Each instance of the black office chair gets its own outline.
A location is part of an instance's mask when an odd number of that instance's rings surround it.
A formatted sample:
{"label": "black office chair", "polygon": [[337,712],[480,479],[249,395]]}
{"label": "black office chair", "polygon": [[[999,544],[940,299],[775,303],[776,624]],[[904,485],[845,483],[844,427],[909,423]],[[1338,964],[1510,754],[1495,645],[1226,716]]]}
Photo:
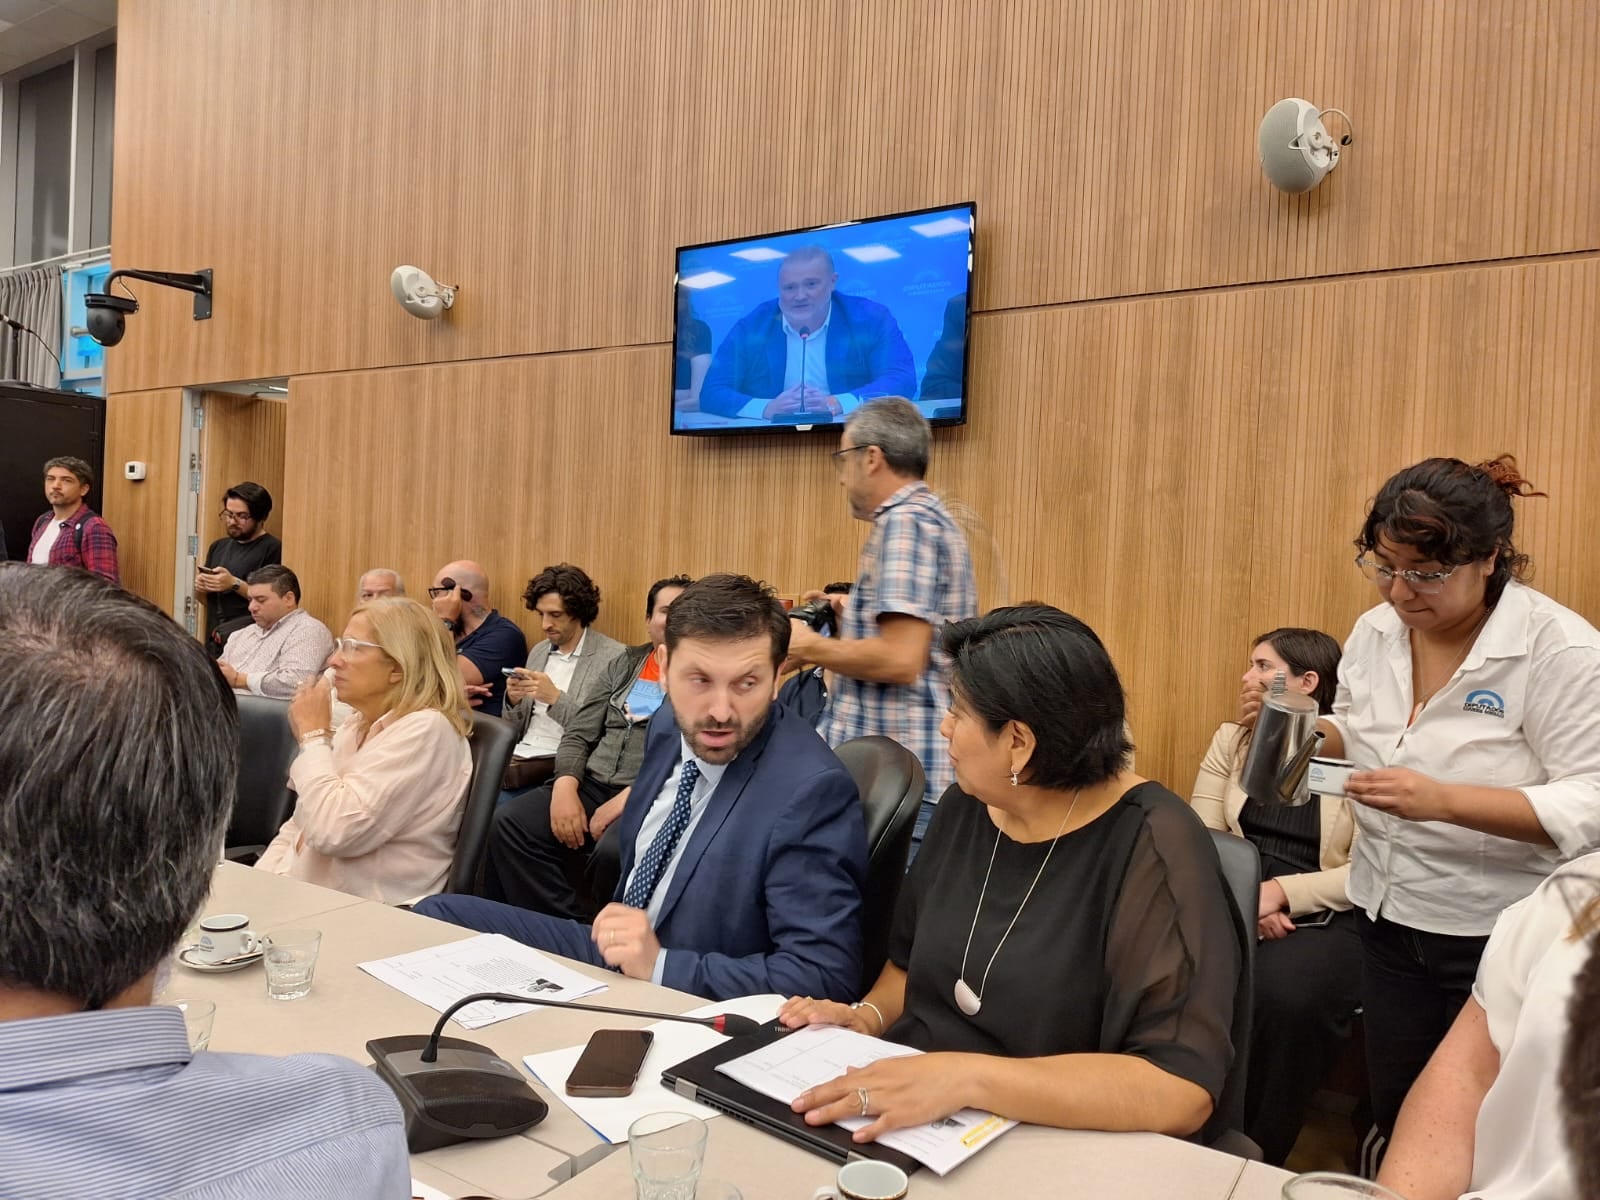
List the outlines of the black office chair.
{"label": "black office chair", "polygon": [[300,750],[288,720],[289,701],[245,693],[236,695],[239,720],[240,756],[234,808],[225,840],[225,856],[231,861],[251,863],[265,850],[293,809],[294,797],[288,786],[289,767]]}
{"label": "black office chair", "polygon": [[505,771],[518,739],[515,729],[508,723],[496,717],[472,713],[473,729],[469,744],[473,768],[459,828],[455,853],[445,889],[446,893],[477,894],[491,824]]}
{"label": "black office chair", "polygon": [[1260,1162],[1263,1151],[1242,1131],[1247,1070],[1252,1031],[1253,997],[1253,961],[1256,948],[1256,926],[1261,878],[1260,858],[1254,843],[1224,831],[1210,830],[1228,892],[1237,912],[1242,952],[1242,971],[1231,1030],[1234,1057],[1216,1108],[1226,1122],[1223,1133],[1211,1143],[1212,1148]]}
{"label": "black office chair", "polygon": [[923,768],[913,753],[888,737],[870,736],[848,740],[834,750],[856,782],[866,821],[869,860],[864,899],[863,988],[871,988],[887,960],[890,929],[904,877],[917,816],[926,786]]}

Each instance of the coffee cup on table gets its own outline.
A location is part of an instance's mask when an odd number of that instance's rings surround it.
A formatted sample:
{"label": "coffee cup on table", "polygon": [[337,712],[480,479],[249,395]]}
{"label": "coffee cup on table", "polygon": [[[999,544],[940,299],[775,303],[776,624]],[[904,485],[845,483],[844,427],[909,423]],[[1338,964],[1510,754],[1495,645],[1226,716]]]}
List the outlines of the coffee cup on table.
{"label": "coffee cup on table", "polygon": [[260,949],[260,940],[249,928],[249,917],[243,914],[221,914],[204,917],[199,924],[199,935],[195,951],[196,958],[205,963],[214,965],[235,958],[253,953]]}
{"label": "coffee cup on table", "polygon": [[858,1160],[841,1166],[834,1185],[816,1189],[812,1200],[900,1200],[907,1195],[909,1183],[906,1173],[890,1163],[872,1160]]}

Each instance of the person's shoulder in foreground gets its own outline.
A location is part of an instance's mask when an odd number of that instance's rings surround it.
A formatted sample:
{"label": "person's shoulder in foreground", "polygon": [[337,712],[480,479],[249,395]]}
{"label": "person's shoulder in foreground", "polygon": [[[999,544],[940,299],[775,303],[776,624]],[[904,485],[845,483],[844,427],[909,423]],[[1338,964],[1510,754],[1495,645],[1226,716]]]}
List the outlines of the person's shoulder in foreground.
{"label": "person's shoulder in foreground", "polygon": [[319,1053],[282,1058],[215,1052],[191,1054],[183,1019],[176,1009],[144,1006],[0,1023],[0,1049],[7,1065],[0,1072],[0,1195],[36,1198],[155,1196],[216,1200],[251,1197],[404,1197],[410,1177],[401,1112],[391,1092],[376,1078],[349,1060]]}

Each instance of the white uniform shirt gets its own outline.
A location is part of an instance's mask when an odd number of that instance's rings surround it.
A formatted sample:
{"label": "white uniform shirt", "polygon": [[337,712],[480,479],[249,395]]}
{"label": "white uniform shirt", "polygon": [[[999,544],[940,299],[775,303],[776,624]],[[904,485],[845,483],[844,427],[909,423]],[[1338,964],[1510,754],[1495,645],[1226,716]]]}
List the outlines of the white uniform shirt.
{"label": "white uniform shirt", "polygon": [[[554,756],[563,735],[563,727],[549,716],[550,706],[537,700],[525,734],[513,751],[514,759],[524,759]],[[549,652],[544,671],[559,691],[568,691],[587,635],[586,629],[571,653],[563,654],[553,649]]]}
{"label": "white uniform shirt", "polygon": [[1496,924],[1479,968],[1473,995],[1488,1016],[1488,1034],[1500,1057],[1500,1067],[1477,1115],[1471,1185],[1461,1200],[1579,1200],[1563,1132],[1563,1107],[1557,1082],[1568,1028],[1567,1011],[1574,982],[1595,944],[1593,937],[1573,937],[1575,915],[1600,892],[1600,853],[1563,867],[1530,896],[1507,910]]}
{"label": "white uniform shirt", "polygon": [[[830,394],[827,373],[827,339],[834,308],[830,302],[829,313],[820,326],[804,335],[785,318],[780,319],[785,341],[785,362],[784,391],[803,381],[825,394]],[[746,403],[737,415],[747,418],[762,418],[766,406],[774,397],[757,398]],[[849,415],[862,403],[853,392],[835,395],[844,414]]]}
{"label": "white uniform shirt", "polygon": [[1332,722],[1343,733],[1345,756],[1364,767],[1407,767],[1442,782],[1522,790],[1556,847],[1552,850],[1443,823],[1406,821],[1352,801],[1357,828],[1347,894],[1364,911],[1419,930],[1450,935],[1485,935],[1503,909],[1526,896],[1561,862],[1600,846],[1600,633],[1582,617],[1514,580],[1507,587],[1460,668],[1407,727],[1413,701],[1409,633],[1391,606],[1383,604],[1360,617],[1345,646]]}

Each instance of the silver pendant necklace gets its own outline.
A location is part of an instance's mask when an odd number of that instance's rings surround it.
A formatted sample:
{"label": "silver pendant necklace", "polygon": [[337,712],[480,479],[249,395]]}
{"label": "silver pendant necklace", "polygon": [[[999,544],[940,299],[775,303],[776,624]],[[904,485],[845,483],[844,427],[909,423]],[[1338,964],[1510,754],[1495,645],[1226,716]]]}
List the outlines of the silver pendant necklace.
{"label": "silver pendant necklace", "polygon": [[981,990],[975,993],[964,977],[975,930],[986,894],[1002,831],[998,826],[994,844],[964,953],[960,973],[954,987],[954,999],[961,1012],[970,1018],[978,1015],[982,1006],[982,992],[986,990],[988,977],[1001,948],[1015,925],[1039,881],[1058,841],[1077,804],[1081,792],[1078,788],[1036,875],[1017,910],[996,946],[986,967],[979,986]]}

